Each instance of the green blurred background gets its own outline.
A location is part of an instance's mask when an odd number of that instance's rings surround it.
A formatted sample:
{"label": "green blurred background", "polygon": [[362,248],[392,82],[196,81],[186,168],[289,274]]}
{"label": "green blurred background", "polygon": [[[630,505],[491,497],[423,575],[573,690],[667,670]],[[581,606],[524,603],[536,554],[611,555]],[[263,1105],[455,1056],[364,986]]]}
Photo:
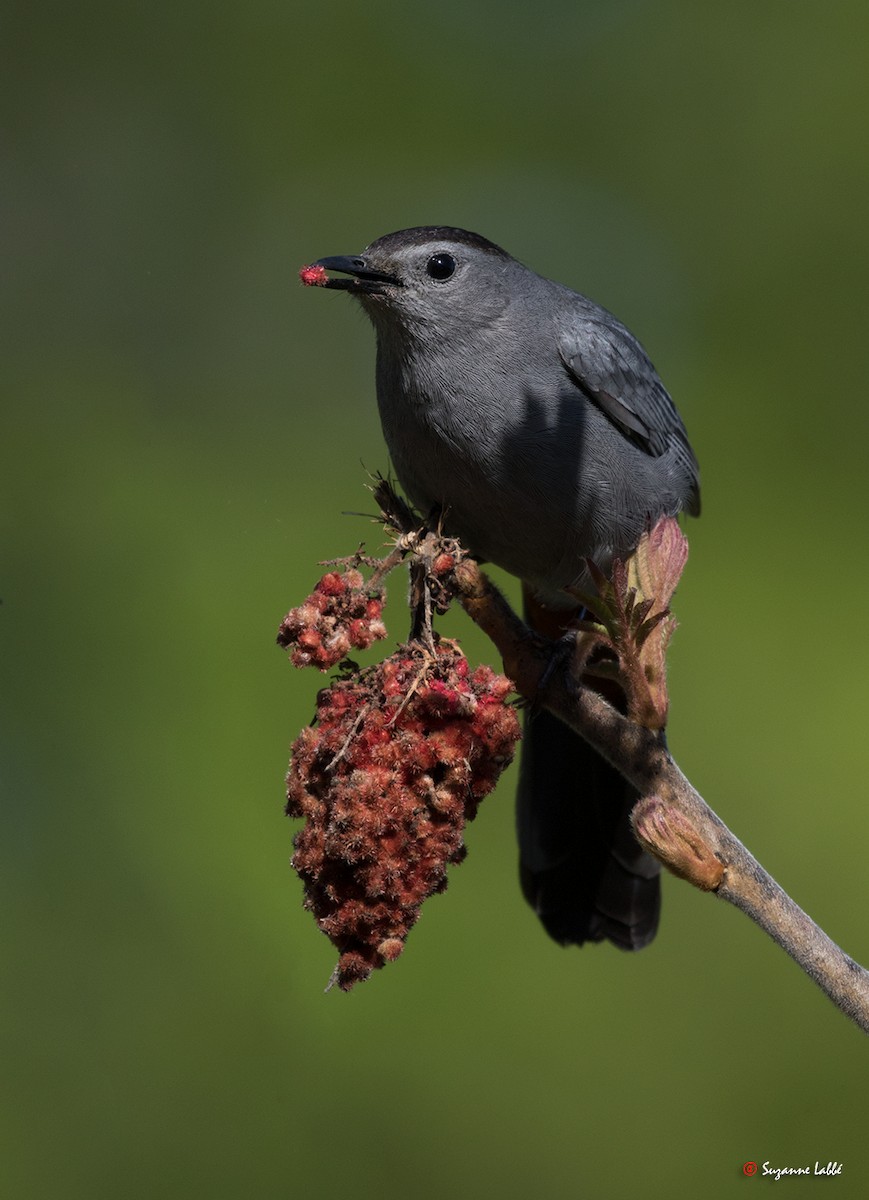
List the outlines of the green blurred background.
{"label": "green blurred background", "polygon": [[[356,252],[383,232],[423,222],[465,225],[614,309],[643,339],[681,408],[703,467],[704,518],[688,527],[693,555],[676,603],[682,626],[673,647],[671,745],[684,770],[781,883],[857,959],[868,962],[864,616],[869,269],[869,10],[862,1],[739,0],[726,6],[632,0],[416,4],[403,2],[6,4],[0,21],[5,134],[2,153],[2,506],[4,1050],[0,1196],[26,1198],[358,1196],[362,1198],[727,1196],[771,1182],[741,1175],[746,1159],[788,1166],[843,1161],[837,1195],[867,1195],[864,1038],[742,915],[668,877],[660,937],[641,955],[555,947],[519,898],[510,773],[469,831],[470,856],[412,933],[405,956],[351,995],[322,994],[336,955],[302,908],[282,801],[288,745],[311,715],[320,677],[294,672],[272,642],[279,620],[318,577],[317,559],[352,551],[372,528],[346,510],[370,510],[365,471],[387,468],[373,401],[373,335],[349,299],[299,288],[296,269],[320,255]],[[493,655],[459,614],[446,622],[476,660]],[[402,583],[394,581],[392,634],[403,636]]]}

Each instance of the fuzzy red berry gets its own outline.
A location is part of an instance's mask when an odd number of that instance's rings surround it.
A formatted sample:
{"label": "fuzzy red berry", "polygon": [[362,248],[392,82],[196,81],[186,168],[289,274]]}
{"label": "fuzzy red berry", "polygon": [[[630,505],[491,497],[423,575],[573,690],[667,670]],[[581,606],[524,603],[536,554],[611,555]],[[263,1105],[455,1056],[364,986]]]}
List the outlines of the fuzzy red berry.
{"label": "fuzzy red berry", "polygon": [[328,279],[327,273],[323,267],[318,265],[302,266],[299,272],[299,277],[302,283],[306,286],[323,286],[327,283]]}

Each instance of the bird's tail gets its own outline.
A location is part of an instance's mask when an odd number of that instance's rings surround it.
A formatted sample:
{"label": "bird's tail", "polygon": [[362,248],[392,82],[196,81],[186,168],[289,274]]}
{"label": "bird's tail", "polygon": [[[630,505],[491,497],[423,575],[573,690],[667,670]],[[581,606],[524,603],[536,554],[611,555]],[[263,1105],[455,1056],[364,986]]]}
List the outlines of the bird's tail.
{"label": "bird's tail", "polygon": [[[638,796],[635,790],[575,732],[545,710],[531,711],[526,719],[517,798],[517,812],[522,890],[551,936],[563,945],[608,940],[622,949],[638,950],[650,943],[656,934],[660,910],[659,864],[640,848],[628,819]],[[556,621],[563,629],[572,615],[543,608],[526,593],[526,615],[531,626],[553,637]]]}

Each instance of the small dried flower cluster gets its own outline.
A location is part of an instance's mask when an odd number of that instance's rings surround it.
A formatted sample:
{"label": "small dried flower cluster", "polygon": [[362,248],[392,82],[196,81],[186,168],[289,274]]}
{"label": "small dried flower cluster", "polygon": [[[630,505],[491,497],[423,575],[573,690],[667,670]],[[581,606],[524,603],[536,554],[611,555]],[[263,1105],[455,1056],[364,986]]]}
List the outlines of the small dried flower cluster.
{"label": "small dried flower cluster", "polygon": [[305,904],[341,954],[333,979],[345,991],[397,957],[426,897],[447,887],[446,867],[464,858],[464,823],[475,816],[479,802],[494,786],[511,759],[521,731],[514,707],[507,702],[512,683],[485,666],[472,672],[455,642],[438,640],[434,656],[418,647],[405,646],[377,666],[336,682],[319,694],[315,727],[306,728],[295,743],[289,775],[287,814],[307,820],[295,839],[294,866],[305,884]]}
{"label": "small dried flower cluster", "polygon": [[677,624],[668,607],[687,560],[688,544],[676,518],[664,517],[642,535],[636,550],[625,560],[614,560],[609,577],[588,559],[588,565],[597,593],[589,597],[575,591],[595,620],[580,622],[575,665],[581,675],[615,680],[624,691],[629,718],[651,730],[665,728],[669,703],[666,675],[666,650]]}
{"label": "small dried flower cluster", "polygon": [[313,666],[325,672],[344,659],[351,649],[366,649],[375,641],[386,637],[387,631],[382,619],[385,592],[381,587],[367,590],[363,576],[358,569],[352,567],[342,571],[333,571],[323,576],[303,604],[287,613],[278,631],[277,640],[279,645],[289,650],[292,663],[298,667]]}

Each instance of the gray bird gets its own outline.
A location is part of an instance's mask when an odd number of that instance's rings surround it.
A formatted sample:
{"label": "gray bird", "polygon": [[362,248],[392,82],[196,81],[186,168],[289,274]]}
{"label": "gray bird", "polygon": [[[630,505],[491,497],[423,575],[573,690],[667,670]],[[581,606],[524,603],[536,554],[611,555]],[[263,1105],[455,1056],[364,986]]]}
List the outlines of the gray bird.
{"label": "gray bird", "polygon": [[[422,227],[391,233],[370,244],[360,255],[321,258],[304,281],[347,291],[358,299],[375,327],[377,343],[376,391],[383,430],[397,479],[422,514],[443,513],[445,528],[478,557],[499,565],[522,580],[529,622],[551,636],[569,627],[577,608],[565,587],[588,587],[586,557],[604,567],[633,550],[648,523],[665,514],[699,513],[698,467],[677,410],[640,343],[612,314],[585,297],[536,274],[484,237],[453,227]],[[639,949],[653,940],[660,911],[659,867],[638,847],[628,819],[637,794],[581,738],[544,710],[527,719],[517,800],[522,890],[553,938],[565,945],[608,939],[624,949]]]}

